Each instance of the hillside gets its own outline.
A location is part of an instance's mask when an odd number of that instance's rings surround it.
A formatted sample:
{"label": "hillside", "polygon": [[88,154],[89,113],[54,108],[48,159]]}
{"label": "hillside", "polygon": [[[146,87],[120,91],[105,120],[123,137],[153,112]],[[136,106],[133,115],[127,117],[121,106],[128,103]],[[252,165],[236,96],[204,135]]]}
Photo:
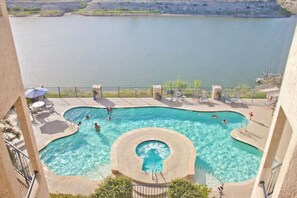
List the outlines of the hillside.
{"label": "hillside", "polygon": [[87,0],[86,1],[76,0],[7,0],[7,6],[11,15],[20,16],[24,16],[36,14],[43,16],[59,16],[68,13],[74,13],[88,16],[91,15],[96,15],[100,16],[105,15],[199,15],[222,16],[247,17],[284,17],[291,16],[289,12],[278,5],[275,1],[271,0],[266,1],[256,0],[195,0],[188,1],[182,0],[175,0],[171,1],[167,0],[95,0],[91,1]]}

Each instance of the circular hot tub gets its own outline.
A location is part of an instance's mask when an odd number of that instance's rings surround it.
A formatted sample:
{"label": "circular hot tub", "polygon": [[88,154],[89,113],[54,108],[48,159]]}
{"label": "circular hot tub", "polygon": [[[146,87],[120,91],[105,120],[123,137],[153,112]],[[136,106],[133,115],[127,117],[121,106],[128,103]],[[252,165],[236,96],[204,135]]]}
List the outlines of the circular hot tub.
{"label": "circular hot tub", "polygon": [[142,160],[143,158],[142,170],[146,172],[157,173],[158,173],[162,172],[163,166],[163,161],[168,157],[170,153],[170,149],[168,145],[166,143],[156,140],[151,140],[140,143],[136,148],[136,153]]}
{"label": "circular hot tub", "polygon": [[[128,132],[119,137],[113,144],[111,150],[111,167],[113,174],[121,174],[129,177],[135,181],[145,183],[157,183],[162,184],[167,183],[177,178],[192,178],[195,173],[196,150],[192,142],[183,135],[175,131],[162,128],[143,128]],[[151,177],[153,172],[155,178]]]}

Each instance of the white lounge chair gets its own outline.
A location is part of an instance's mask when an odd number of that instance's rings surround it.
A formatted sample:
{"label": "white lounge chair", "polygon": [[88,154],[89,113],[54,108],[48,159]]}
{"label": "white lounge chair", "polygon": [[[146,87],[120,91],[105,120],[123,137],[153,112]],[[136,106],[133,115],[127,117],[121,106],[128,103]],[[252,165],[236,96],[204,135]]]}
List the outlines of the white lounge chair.
{"label": "white lounge chair", "polygon": [[200,102],[203,103],[209,103],[210,102],[208,98],[207,97],[207,92],[204,90],[202,90],[202,95],[200,99]]}
{"label": "white lounge chair", "polygon": [[47,110],[51,113],[55,110],[54,107],[54,103],[52,101],[48,100],[46,100],[46,102],[45,106]]}
{"label": "white lounge chair", "polygon": [[173,94],[170,100],[170,102],[174,102],[177,103],[179,98],[183,96],[182,95],[180,91],[178,90],[174,90]]}
{"label": "white lounge chair", "polygon": [[237,104],[241,104],[242,106],[243,102],[240,96],[240,92],[238,90],[236,93],[236,98],[235,96],[234,102]]}
{"label": "white lounge chair", "polygon": [[225,92],[224,95],[224,102],[228,104],[232,104],[233,102],[234,101],[230,98],[229,93],[230,92]]}

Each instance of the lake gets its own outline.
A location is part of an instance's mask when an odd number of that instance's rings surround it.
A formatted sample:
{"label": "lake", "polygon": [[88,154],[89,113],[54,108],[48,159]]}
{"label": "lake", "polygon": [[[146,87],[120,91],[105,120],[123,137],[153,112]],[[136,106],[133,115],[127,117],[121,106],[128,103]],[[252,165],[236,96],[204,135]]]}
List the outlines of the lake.
{"label": "lake", "polygon": [[200,79],[203,87],[209,87],[213,84],[221,84],[224,88],[231,87],[241,84],[247,84],[254,86],[256,77],[260,76],[263,72],[265,67],[272,73],[283,73],[296,24],[296,18],[234,18],[212,17],[136,17],[88,17],[72,15],[72,16],[42,18],[40,17],[10,18],[13,33],[25,88],[43,85],[48,87],[67,86],[89,87],[93,84],[101,84],[105,86],[149,86],[153,84],[162,84],[166,81],[174,80],[180,78],[189,81]]}

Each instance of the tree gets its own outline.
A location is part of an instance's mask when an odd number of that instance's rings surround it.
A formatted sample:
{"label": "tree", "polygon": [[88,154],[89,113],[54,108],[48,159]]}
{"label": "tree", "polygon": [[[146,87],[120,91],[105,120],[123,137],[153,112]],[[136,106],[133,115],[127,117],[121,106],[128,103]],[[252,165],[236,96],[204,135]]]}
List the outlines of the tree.
{"label": "tree", "polygon": [[193,184],[187,180],[185,179],[175,179],[169,184],[169,188],[167,192],[168,197],[171,198],[207,198],[209,194],[212,191],[205,185]]}
{"label": "tree", "polygon": [[96,189],[94,194],[91,195],[91,198],[131,198],[132,196],[132,183],[130,178],[122,176],[114,178],[109,177],[104,180],[102,184],[101,183],[97,189]]}
{"label": "tree", "polygon": [[200,88],[201,84],[201,81],[199,80],[194,80],[192,86],[192,87],[196,89]]}

